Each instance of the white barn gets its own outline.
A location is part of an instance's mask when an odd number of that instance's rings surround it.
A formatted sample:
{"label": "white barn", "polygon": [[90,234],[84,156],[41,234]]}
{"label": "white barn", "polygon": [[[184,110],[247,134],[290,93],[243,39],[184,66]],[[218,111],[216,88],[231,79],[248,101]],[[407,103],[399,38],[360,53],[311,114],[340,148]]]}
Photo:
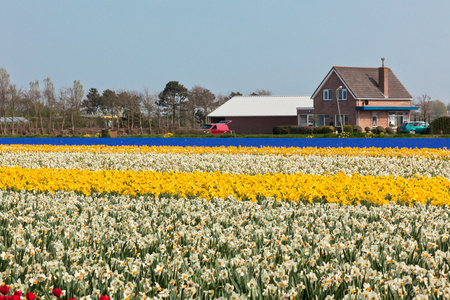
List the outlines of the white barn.
{"label": "white barn", "polygon": [[239,134],[272,134],[274,126],[287,125],[298,125],[297,109],[313,109],[313,101],[310,96],[235,96],[212,112],[207,117],[208,123],[216,123],[222,120],[230,120],[233,122],[228,124],[229,128]]}

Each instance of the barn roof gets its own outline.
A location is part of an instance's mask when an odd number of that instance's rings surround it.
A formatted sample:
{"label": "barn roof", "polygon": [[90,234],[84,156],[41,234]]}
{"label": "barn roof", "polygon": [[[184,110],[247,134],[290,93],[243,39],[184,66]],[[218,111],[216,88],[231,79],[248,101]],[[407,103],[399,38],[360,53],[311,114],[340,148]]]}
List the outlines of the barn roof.
{"label": "barn roof", "polygon": [[219,107],[208,115],[208,117],[239,117],[262,116],[297,116],[297,108],[313,108],[313,101],[310,96],[237,96],[232,98]]}

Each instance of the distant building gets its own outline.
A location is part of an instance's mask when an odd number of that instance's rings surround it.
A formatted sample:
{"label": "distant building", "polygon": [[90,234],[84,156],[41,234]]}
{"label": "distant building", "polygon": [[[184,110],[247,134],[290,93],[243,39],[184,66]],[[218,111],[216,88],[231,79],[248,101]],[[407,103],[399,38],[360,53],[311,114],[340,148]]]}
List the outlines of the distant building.
{"label": "distant building", "polygon": [[228,124],[229,128],[239,134],[272,134],[274,126],[285,125],[297,125],[298,121],[297,113],[297,109],[309,110],[313,110],[313,102],[310,96],[237,96],[232,98],[208,115],[206,120],[210,123],[216,123],[222,120],[230,120],[233,122]]}
{"label": "distant building", "polygon": [[208,115],[208,122],[215,123],[224,120],[231,120],[229,128],[240,134],[251,134],[272,133],[275,126],[286,125],[319,126],[334,126],[349,125],[373,128],[379,126],[386,127],[390,126],[395,128],[403,123],[411,120],[411,113],[419,108],[412,106],[412,97],[390,68],[384,67],[384,58],[380,68],[353,67],[333,67],[318,86],[312,96],[262,96],[234,97]]}
{"label": "distant building", "polygon": [[4,123],[5,121],[6,120],[6,123],[12,123],[14,120],[14,123],[27,123],[29,122],[26,118],[22,117],[13,117],[15,118],[10,117],[6,117],[6,119],[4,117],[0,117],[0,123]]}
{"label": "distant building", "polygon": [[314,121],[314,126],[340,126],[342,121],[343,125],[358,125],[363,128],[380,126],[387,127],[396,127],[410,120],[411,112],[419,108],[411,106],[413,98],[392,71],[384,65],[384,59],[382,67],[376,68],[350,67],[333,67],[328,73],[312,95],[314,110],[308,110],[301,107],[297,107],[298,125],[310,125]]}

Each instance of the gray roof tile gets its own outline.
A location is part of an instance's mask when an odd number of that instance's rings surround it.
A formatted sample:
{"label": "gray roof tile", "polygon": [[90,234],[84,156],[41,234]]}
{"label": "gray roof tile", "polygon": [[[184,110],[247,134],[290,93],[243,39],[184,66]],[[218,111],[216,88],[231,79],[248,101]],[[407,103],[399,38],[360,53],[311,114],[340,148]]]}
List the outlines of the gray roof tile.
{"label": "gray roof tile", "polygon": [[[337,66],[333,67],[354,95],[358,98],[384,98],[384,95],[379,87],[378,80],[378,68],[352,67],[341,67]],[[392,71],[388,67],[388,97],[391,98],[413,98],[412,97],[403,85],[398,79]]]}

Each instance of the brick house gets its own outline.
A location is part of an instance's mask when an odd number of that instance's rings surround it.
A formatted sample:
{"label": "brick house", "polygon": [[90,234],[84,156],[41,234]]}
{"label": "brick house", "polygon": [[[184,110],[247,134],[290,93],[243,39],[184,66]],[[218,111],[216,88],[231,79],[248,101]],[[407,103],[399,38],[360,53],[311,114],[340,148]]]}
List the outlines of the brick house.
{"label": "brick house", "polygon": [[297,125],[298,120],[297,113],[298,108],[308,110],[312,110],[313,101],[310,96],[237,96],[230,99],[207,116],[207,123],[217,123],[223,120],[231,120],[232,122],[228,124],[229,128],[239,134],[272,134],[274,126],[285,125]]}
{"label": "brick house", "polygon": [[312,95],[314,110],[297,107],[298,124],[310,126],[340,126],[342,120],[343,125],[358,125],[363,128],[380,126],[385,127],[391,126],[395,128],[403,123],[410,120],[411,111],[418,108],[411,106],[413,98],[391,70],[384,66],[384,58],[381,68],[350,67],[333,67],[328,73]]}

